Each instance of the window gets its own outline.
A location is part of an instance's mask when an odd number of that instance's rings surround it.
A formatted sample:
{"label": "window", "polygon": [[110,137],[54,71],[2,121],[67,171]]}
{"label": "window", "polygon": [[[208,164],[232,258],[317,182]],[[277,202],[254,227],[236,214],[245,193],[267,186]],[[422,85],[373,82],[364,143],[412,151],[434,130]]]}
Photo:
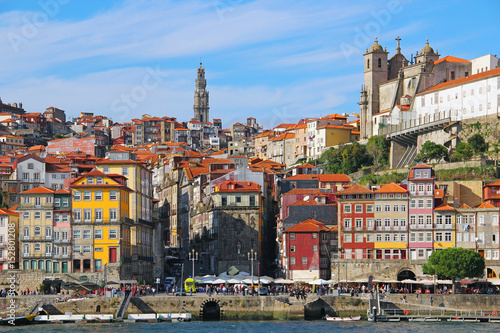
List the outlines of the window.
{"label": "window", "polygon": [[84,245],[83,248],[83,253],[91,253],[91,246],[89,245]]}
{"label": "window", "polygon": [[391,240],[391,235],[390,234],[386,234],[384,235],[384,239],[386,242],[390,242]]}
{"label": "window", "polygon": [[452,240],[452,233],[450,232],[446,232],[445,235],[444,241],[447,242],[451,242]]}
{"label": "window", "polygon": [[419,225],[423,225],[424,223],[424,219],[423,215],[418,215],[418,223]]}
{"label": "window", "polygon": [[24,182],[28,182],[29,180],[29,173],[23,173],[22,176]]}
{"label": "window", "polygon": [[242,200],[240,199],[242,199],[241,196],[236,196],[236,203],[241,203]]}
{"label": "window", "polygon": [[312,237],[313,239],[317,239],[318,235],[317,233],[312,233]]}
{"label": "window", "polygon": [[382,205],[376,205],[376,212],[381,212],[382,210]]}
{"label": "window", "polygon": [[392,241],[394,242],[398,242],[399,240],[399,234],[395,234],[397,233],[393,234],[393,238]]}
{"label": "window", "polygon": [[250,195],[249,198],[250,202],[250,206],[255,206],[256,204],[255,196],[254,195]]}
{"label": "window", "polygon": [[351,213],[351,205],[346,205],[345,203],[344,208],[344,213]]}
{"label": "window", "polygon": [[366,205],[366,212],[369,213],[373,213],[373,205]]}
{"label": "window", "polygon": [[40,211],[36,211],[34,214],[34,218],[37,219],[41,219],[41,213]]}
{"label": "window", "polygon": [[420,200],[422,199],[418,200],[418,208],[424,208],[424,200]]}
{"label": "window", "polygon": [[399,225],[399,220],[397,219],[393,219],[393,226],[398,227]]}
{"label": "window", "polygon": [[432,208],[432,199],[427,199],[426,204],[426,208]]}
{"label": "window", "polygon": [[24,204],[29,204],[30,202],[30,197],[28,196],[24,196],[23,201]]}
{"label": "window", "polygon": [[83,230],[83,239],[90,239],[91,237],[91,230]]}
{"label": "window", "polygon": [[384,205],[384,212],[390,212],[391,210],[390,209],[390,205]]}
{"label": "window", "polygon": [[410,242],[415,242],[416,240],[416,234],[414,233],[410,233]]}
{"label": "window", "polygon": [[401,212],[406,212],[406,205],[401,205]]}
{"label": "window", "polygon": [[462,240],[462,233],[456,233],[456,240],[457,242],[461,242]]}
{"label": "window", "polygon": [[34,164],[32,163],[28,163],[28,169],[34,169]]}
{"label": "window", "polygon": [[385,219],[384,222],[384,226],[386,227],[390,227],[391,225],[391,220],[389,219]]}
{"label": "window", "polygon": [[443,240],[442,235],[442,233],[441,232],[437,232],[436,234],[435,241],[437,242],[441,242]]}
{"label": "window", "polygon": [[108,238],[111,239],[117,239],[117,229],[109,229]]}
{"label": "window", "polygon": [[393,205],[393,210],[394,212],[398,212],[399,210],[399,205]]}
{"label": "window", "polygon": [[91,191],[83,191],[83,200],[86,201],[91,201]]}
{"label": "window", "polygon": [[418,242],[423,242],[424,240],[424,233],[418,233]]}
{"label": "window", "polygon": [[358,218],[356,219],[355,220],[355,225],[357,229],[361,229],[362,227],[362,219]]}
{"label": "window", "polygon": [[350,229],[351,227],[351,219],[344,219],[344,225],[345,229]]}
{"label": "window", "polygon": [[296,263],[296,258],[294,257],[290,257],[290,265],[295,265]]}
{"label": "window", "polygon": [[430,232],[426,233],[426,242],[432,242],[432,234],[433,233]]}
{"label": "window", "polygon": [[52,213],[51,211],[47,211],[45,214],[45,219],[52,219]]}
{"label": "window", "polygon": [[406,227],[406,219],[404,218],[403,217],[400,221],[400,226],[402,227]]}
{"label": "window", "polygon": [[95,214],[95,218],[96,222],[102,222],[103,214],[103,210],[101,209],[97,209],[96,207],[94,214]]}
{"label": "window", "polygon": [[416,208],[416,204],[414,199],[410,200],[410,208]]}
{"label": "window", "polygon": [[49,240],[52,236],[52,227],[48,226],[45,228],[45,232],[46,238],[49,238]]}
{"label": "window", "polygon": [[419,195],[422,195],[424,191],[424,184],[418,184],[418,189]]}
{"label": "window", "polygon": [[91,222],[91,209],[89,208],[85,208],[84,211],[84,222]]}
{"label": "window", "polygon": [[347,243],[351,243],[352,241],[352,234],[344,234],[344,242]]}
{"label": "window", "polygon": [[380,219],[376,219],[375,221],[376,227],[381,227],[382,225],[382,220]]}
{"label": "window", "polygon": [[360,243],[364,242],[363,241],[363,235],[359,233],[358,232],[355,236],[355,242]]}
{"label": "window", "polygon": [[295,233],[290,233],[290,240],[295,240]]}
{"label": "window", "polygon": [[68,239],[68,234],[70,234],[66,231],[63,231],[62,234],[62,239],[63,241],[67,241]]}
{"label": "window", "polygon": [[103,192],[101,191],[96,191],[94,192],[95,200],[97,201],[101,201],[103,197]]}
{"label": "window", "polygon": [[313,247],[313,252],[317,252],[318,250],[318,245],[314,244]]}
{"label": "window", "polygon": [[427,223],[427,225],[432,225],[432,215],[427,215],[426,219]]}
{"label": "window", "polygon": [[117,199],[117,191],[115,190],[113,190],[109,192],[109,200],[111,200],[116,201]]}
{"label": "window", "polygon": [[94,239],[102,239],[103,236],[102,229],[95,229],[94,232]]}
{"label": "window", "polygon": [[76,201],[81,201],[81,192],[79,191],[75,191],[77,190],[73,191],[73,200]]}
{"label": "window", "polygon": [[29,220],[30,218],[30,212],[24,212],[23,215],[23,219],[25,220]]}
{"label": "window", "polygon": [[376,240],[377,242],[381,242],[382,240],[382,235],[380,234],[376,234]]}
{"label": "window", "polygon": [[296,246],[290,246],[290,252],[296,252]]}
{"label": "window", "polygon": [[97,177],[96,180],[96,184],[103,184],[103,178],[101,177]]}
{"label": "window", "polygon": [[45,255],[50,256],[52,251],[52,247],[51,244],[45,244]]}
{"label": "window", "polygon": [[28,227],[24,227],[23,230],[23,235],[25,239],[29,238],[30,234],[30,228]]}
{"label": "window", "polygon": [[73,239],[80,239],[81,237],[81,230],[73,230]]}
{"label": "window", "polygon": [[355,212],[358,213],[362,213],[363,211],[363,206],[361,205],[355,205]]}
{"label": "window", "polygon": [[41,227],[37,226],[35,226],[34,231],[34,236],[41,236]]}
{"label": "window", "polygon": [[78,253],[82,252],[81,251],[81,247],[80,245],[77,245],[73,246],[73,252]]}
{"label": "window", "polygon": [[110,217],[110,221],[114,221],[113,222],[117,221],[117,209],[112,208],[109,213]]}
{"label": "window", "polygon": [[34,247],[34,251],[36,252],[40,252],[41,250],[41,244],[39,243],[35,243]]}
{"label": "window", "polygon": [[406,242],[406,234],[400,234],[400,241],[402,242]]}
{"label": "window", "polygon": [[374,235],[372,234],[366,234],[366,241],[369,242],[373,242],[374,238]]}
{"label": "window", "polygon": [[373,229],[374,224],[372,223],[374,223],[373,219],[367,219],[366,222],[367,220],[366,224],[367,222],[367,228],[372,229]]}
{"label": "window", "polygon": [[416,224],[416,220],[415,215],[411,215],[410,218],[410,225],[414,225]]}

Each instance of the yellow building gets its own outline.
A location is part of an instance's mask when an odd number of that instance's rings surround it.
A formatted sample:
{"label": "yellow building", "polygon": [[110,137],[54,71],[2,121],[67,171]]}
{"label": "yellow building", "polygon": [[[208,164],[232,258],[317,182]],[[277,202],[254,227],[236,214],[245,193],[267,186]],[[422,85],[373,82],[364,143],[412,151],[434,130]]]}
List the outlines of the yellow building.
{"label": "yellow building", "polygon": [[73,273],[98,273],[106,270],[107,279],[132,279],[131,270],[132,255],[131,250],[131,229],[133,222],[129,217],[129,196],[132,191],[126,184],[126,177],[115,174],[105,174],[97,169],[81,176],[71,184],[72,206],[73,222],[72,220],[73,238]]}
{"label": "yellow building", "polygon": [[434,250],[436,250],[448,248],[455,247],[455,208],[445,204],[438,207],[434,209]]}
{"label": "yellow building", "polygon": [[[130,195],[129,213],[128,217],[134,221],[131,227],[132,262],[131,275],[139,281],[154,279],[153,264],[153,242],[155,225],[152,218],[153,204],[152,171],[136,160],[136,155],[128,151],[115,150],[108,152],[108,157],[95,162],[98,170],[106,174],[117,174],[126,177],[126,184],[132,191]],[[156,261],[163,260],[163,247],[156,251],[160,254]],[[160,230],[157,234],[161,234]]]}

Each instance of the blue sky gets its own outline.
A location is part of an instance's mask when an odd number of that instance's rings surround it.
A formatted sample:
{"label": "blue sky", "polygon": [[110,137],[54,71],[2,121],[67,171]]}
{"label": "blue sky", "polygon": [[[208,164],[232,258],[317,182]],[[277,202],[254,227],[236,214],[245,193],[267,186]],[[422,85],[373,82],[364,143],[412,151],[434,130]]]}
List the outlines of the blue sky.
{"label": "blue sky", "polygon": [[131,1],[64,0],[14,1],[0,0],[0,96],[4,103],[22,102],[27,112],[42,112],[51,105],[66,110],[67,116],[75,116],[83,111],[106,115],[120,123],[145,114],[177,117],[180,122],[191,119],[197,66],[202,58],[210,94],[210,118],[222,118],[225,127],[252,116],[267,129],[283,122],[295,122],[302,118],[337,113],[358,113],[359,90],[363,82],[363,54],[376,37],[392,56],[396,47],[395,37],[401,36],[402,53],[408,58],[423,47],[427,38],[434,49],[444,56],[449,55],[470,59],[487,54],[500,54],[500,38],[497,25],[500,1],[419,1],[411,0],[369,1],[219,0],[197,1]]}

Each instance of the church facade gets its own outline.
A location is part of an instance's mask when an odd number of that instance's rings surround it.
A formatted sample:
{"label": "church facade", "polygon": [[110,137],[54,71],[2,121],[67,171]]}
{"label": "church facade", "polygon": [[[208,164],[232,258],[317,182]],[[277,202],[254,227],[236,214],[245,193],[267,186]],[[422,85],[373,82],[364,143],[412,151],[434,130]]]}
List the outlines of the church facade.
{"label": "church facade", "polygon": [[[388,58],[389,52],[376,41],[364,54],[364,83],[360,98],[360,115],[361,139],[367,139],[374,135],[382,135],[391,141],[391,167],[402,167],[412,162],[424,142],[430,140],[452,149],[458,144],[458,134],[461,129],[461,121],[480,117],[479,110],[491,109],[490,114],[497,116],[500,99],[497,95],[498,88],[495,80],[500,77],[499,60],[496,56],[487,55],[470,61],[452,56],[441,57],[430,45],[428,40],[423,48],[408,60],[401,52],[400,40],[398,36],[396,51],[392,57]],[[494,90],[495,94],[490,94],[488,101],[475,98],[463,99],[468,93],[452,91],[440,96],[435,93],[452,88],[462,90],[464,86],[483,79],[490,80],[490,88],[484,87],[485,92]],[[471,112],[471,107],[476,113]]]}

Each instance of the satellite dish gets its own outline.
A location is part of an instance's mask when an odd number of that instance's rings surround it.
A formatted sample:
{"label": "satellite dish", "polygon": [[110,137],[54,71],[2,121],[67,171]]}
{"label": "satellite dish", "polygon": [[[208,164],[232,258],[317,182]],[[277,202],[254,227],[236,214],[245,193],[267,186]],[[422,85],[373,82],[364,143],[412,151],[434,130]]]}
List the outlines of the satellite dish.
{"label": "satellite dish", "polygon": [[304,201],[308,201],[310,197],[308,195],[303,198]]}

